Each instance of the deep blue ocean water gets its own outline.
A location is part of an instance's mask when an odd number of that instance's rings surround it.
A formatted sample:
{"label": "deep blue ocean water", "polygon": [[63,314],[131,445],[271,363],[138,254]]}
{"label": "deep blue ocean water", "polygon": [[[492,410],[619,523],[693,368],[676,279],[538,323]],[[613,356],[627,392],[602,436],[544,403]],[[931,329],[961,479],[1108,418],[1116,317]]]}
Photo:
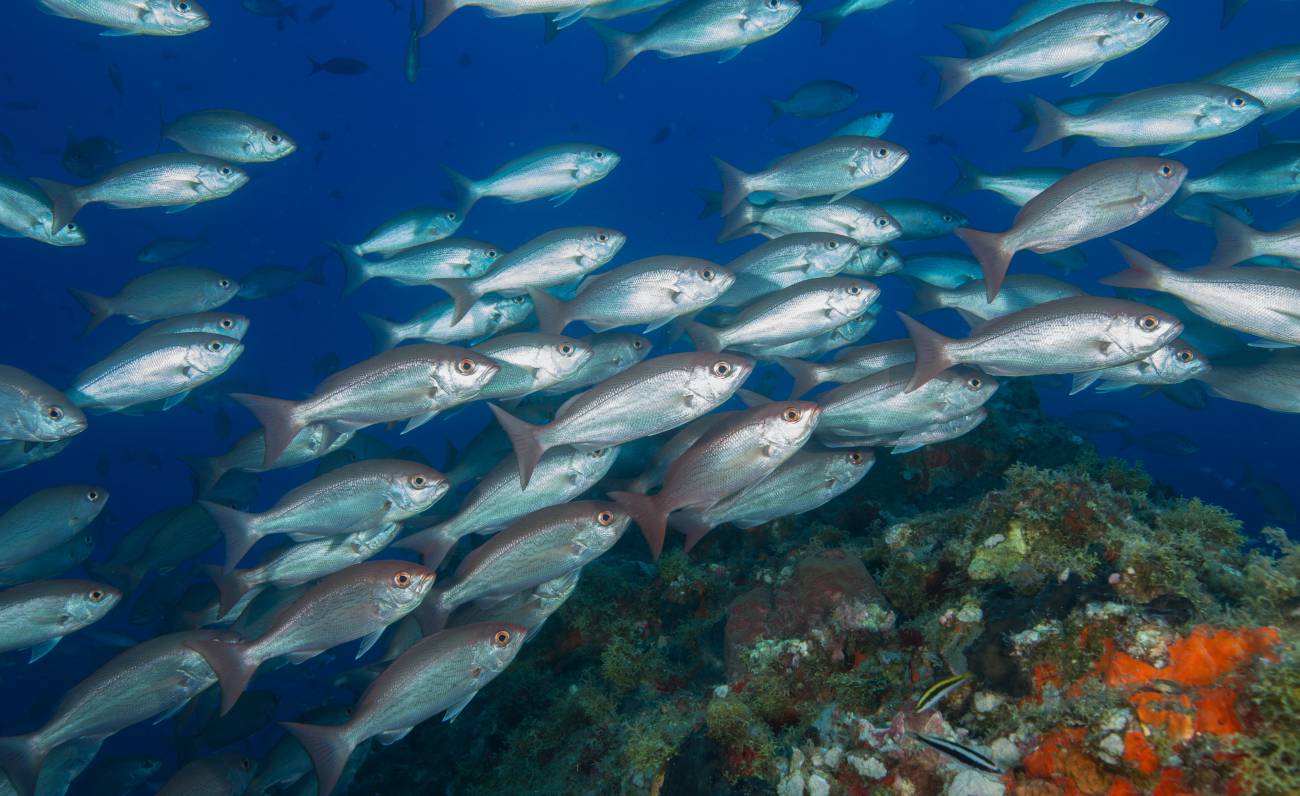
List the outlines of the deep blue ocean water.
{"label": "deep blue ocean water", "polygon": [[[452,205],[442,163],[476,178],[531,148],[567,141],[588,141],[612,148],[624,158],[614,174],[560,207],[483,200],[457,234],[512,247],[556,226],[598,223],[626,231],[629,241],[616,263],[656,254],[687,254],[725,263],[762,239],[716,244],[717,218],[702,220],[695,189],[717,186],[711,153],[751,170],[795,146],[810,145],[856,114],[885,109],[897,115],[886,137],[909,148],[912,159],[894,179],[863,194],[869,198],[912,197],[950,203],[986,230],[1009,226],[1015,210],[990,193],[945,195],[956,175],[949,151],[996,172],[1023,165],[1081,165],[1121,153],[1081,141],[1064,159],[1058,146],[1024,155],[1028,132],[1009,132],[1020,115],[1013,101],[1031,91],[1051,100],[1082,93],[1119,92],[1193,78],[1258,50],[1297,42],[1300,3],[1253,0],[1227,30],[1220,30],[1220,4],[1206,0],[1166,0],[1174,22],[1149,45],[1113,63],[1076,90],[1057,77],[1014,86],[982,79],[939,110],[931,109],[937,79],[922,54],[961,54],[946,21],[995,28],[1017,3],[1007,0],[972,3],[899,0],[879,11],[854,15],[824,47],[817,26],[804,18],[724,65],[709,55],[669,61],[643,54],[611,82],[605,82],[603,45],[582,23],[544,45],[540,18],[490,19],[474,8],[458,12],[421,43],[418,83],[404,81],[408,10],[381,0],[342,0],[318,23],[304,21],[319,2],[303,2],[283,30],[227,0],[210,0],[213,28],[181,39],[101,38],[94,28],[41,14],[27,1],[7,4],[0,27],[0,131],[14,141],[18,168],[0,164],[5,173],[73,181],[59,164],[68,137],[107,136],[122,146],[124,158],[153,153],[159,146],[159,118],[208,107],[238,108],[275,122],[299,140],[299,152],[280,162],[249,166],[254,180],[235,196],[174,215],[91,206],[78,217],[92,244],[61,250],[22,240],[0,239],[5,282],[0,357],[59,386],[137,331],[117,318],[83,338],[84,312],[66,291],[71,286],[109,295],[130,278],[155,267],[136,262],[136,249],[157,235],[207,235],[211,244],[188,260],[238,277],[265,262],[299,267],[326,256],[329,287],[303,286],[280,298],[227,305],[253,319],[245,354],[226,376],[268,395],[295,397],[313,388],[312,362],[329,353],[348,365],[372,353],[359,310],[401,319],[440,297],[439,291],[374,282],[340,300],[341,271],[325,240],[357,241],[384,218],[415,205]],[[1135,431],[1177,431],[1196,442],[1200,453],[1182,458],[1120,447],[1116,434],[1095,437],[1103,453],[1139,459],[1158,480],[1231,509],[1252,530],[1274,521],[1242,480],[1247,470],[1300,500],[1296,456],[1300,418],[1216,399],[1199,412],[1136,391],[1066,397],[1062,388],[1041,389],[1049,415],[1105,407],[1131,416]],[[200,414],[183,407],[161,414],[95,416],[89,430],[53,459],[0,477],[0,505],[57,483],[98,483],[112,491],[101,558],[115,538],[156,509],[190,500],[190,474],[179,457],[218,454],[255,423],[233,405],[234,435],[219,438],[210,404]],[[109,654],[104,648],[66,643],[35,671],[11,653],[0,668],[0,729],[13,732],[44,716],[59,693]],[[766,100],[822,77],[851,82],[861,94],[854,108],[829,120],[770,119]],[[1214,246],[1211,230],[1161,213],[1116,236],[1144,250],[1173,249],[1197,265]],[[480,406],[390,443],[420,446],[439,464],[446,438],[460,444],[489,420]],[[1256,144],[1255,126],[1176,154],[1197,175]],[[1069,278],[1090,291],[1109,294],[1095,279],[1123,268],[1105,242],[1086,244],[1090,267]],[[163,749],[158,728],[135,727],[110,740],[104,752]],[[310,475],[308,467],[264,475],[259,508]],[[309,62],[337,56],[359,58],[371,67],[357,77],[311,72]],[[1254,200],[1257,226],[1273,228],[1294,218],[1300,205]],[[899,279],[881,279],[887,309],[907,308],[910,292]],[[901,252],[966,250],[952,237],[897,246]],[[1012,272],[1059,273],[1030,255],[1019,255]],[[870,337],[882,341],[903,333],[889,312]],[[957,334],[964,326],[946,313],[925,318],[938,329]],[[1284,137],[1300,136],[1299,114],[1270,127]],[[132,633],[121,610],[103,627]],[[124,95],[110,85],[109,66],[120,69]],[[286,693],[280,715],[298,712]],[[612,23],[635,30],[645,17]]]}

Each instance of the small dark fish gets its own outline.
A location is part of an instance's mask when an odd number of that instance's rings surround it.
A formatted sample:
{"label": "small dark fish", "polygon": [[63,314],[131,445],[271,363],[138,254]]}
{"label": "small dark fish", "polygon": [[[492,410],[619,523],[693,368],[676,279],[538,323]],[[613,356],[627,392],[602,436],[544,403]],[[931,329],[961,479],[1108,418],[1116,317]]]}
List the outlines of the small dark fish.
{"label": "small dark fish", "polygon": [[1174,456],[1190,456],[1199,452],[1199,447],[1194,441],[1183,435],[1172,432],[1162,432],[1158,431],[1140,435],[1125,435],[1121,448],[1137,446],[1151,453]]}
{"label": "small dark fish", "polygon": [[120,67],[116,64],[110,64],[107,69],[108,78],[114,89],[121,99],[125,96],[124,82]]}
{"label": "small dark fish", "polygon": [[671,133],[671,125],[665,126],[659,129],[653,137],[651,141],[652,144],[657,144],[662,143],[670,137]]}
{"label": "small dark fish", "polygon": [[1001,768],[989,758],[978,752],[966,746],[939,736],[915,732],[908,732],[909,736],[969,767],[997,775],[1003,773]]}
{"label": "small dark fish", "polygon": [[102,136],[94,136],[79,140],[70,138],[63,153],[62,164],[67,173],[83,179],[92,180],[115,164],[121,151],[120,146],[110,139]]}
{"label": "small dark fish", "polygon": [[324,19],[335,7],[332,1],[314,9],[310,14],[307,21],[310,23],[317,23]]}
{"label": "small dark fish", "polygon": [[1131,420],[1121,413],[1105,410],[1083,410],[1072,413],[1064,421],[1072,427],[1079,430],[1091,432],[1114,432],[1127,430],[1131,425]]}
{"label": "small dark fish", "polygon": [[357,59],[346,57],[336,57],[320,62],[309,58],[312,67],[310,75],[322,72],[339,75],[359,75],[369,71],[369,65]]}

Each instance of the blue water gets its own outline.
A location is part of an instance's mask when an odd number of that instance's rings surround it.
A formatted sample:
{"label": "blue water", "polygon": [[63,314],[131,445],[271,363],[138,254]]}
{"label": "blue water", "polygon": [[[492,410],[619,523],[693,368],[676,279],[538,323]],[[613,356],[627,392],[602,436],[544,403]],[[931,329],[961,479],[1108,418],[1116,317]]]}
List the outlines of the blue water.
{"label": "blue water", "polygon": [[[227,305],[253,318],[245,354],[224,377],[264,394],[294,397],[311,391],[313,361],[331,352],[348,365],[372,353],[358,310],[401,320],[441,296],[437,291],[375,282],[340,300],[340,270],[325,240],[358,241],[378,222],[411,206],[452,204],[441,163],[477,178],[531,148],[566,141],[590,141],[617,150],[624,160],[612,176],[560,206],[482,201],[458,233],[511,247],[553,227],[606,224],[629,235],[618,263],[653,254],[686,254],[725,262],[761,241],[758,237],[717,245],[718,219],[700,220],[696,188],[717,186],[710,155],[753,169],[791,148],[813,143],[856,114],[885,109],[897,115],[887,137],[909,148],[913,157],[897,176],[864,194],[869,198],[917,197],[951,204],[984,230],[1008,227],[1015,210],[991,194],[944,195],[956,175],[948,148],[995,173],[1021,165],[1083,165],[1118,153],[1082,140],[1065,159],[1056,145],[1029,155],[1020,152],[1029,132],[1009,133],[1019,114],[1012,101],[1031,91],[1053,101],[1079,93],[1116,92],[1190,79],[1258,50],[1296,42],[1299,4],[1254,0],[1227,31],[1220,31],[1217,1],[1167,0],[1173,23],[1151,43],[1075,89],[1057,77],[1014,86],[981,79],[937,111],[931,109],[937,79],[919,55],[961,53],[945,21],[996,28],[1016,3],[899,2],[849,19],[826,47],[816,26],[803,19],[723,65],[710,55],[669,61],[642,54],[612,82],[605,82],[603,45],[580,23],[544,45],[539,17],[491,20],[475,9],[460,11],[422,42],[418,83],[403,80],[408,11],[377,0],[341,2],[317,24],[289,21],[284,30],[228,0],[212,0],[213,28],[181,39],[103,38],[90,26],[42,15],[26,0],[7,6],[0,35],[0,100],[37,105],[35,110],[0,109],[0,130],[14,141],[19,175],[71,180],[59,164],[67,136],[107,135],[122,146],[124,160],[158,149],[159,118],[208,107],[233,107],[274,121],[299,141],[299,152],[277,163],[250,165],[253,181],[232,197],[174,215],[91,206],[77,218],[92,239],[84,249],[55,249],[24,240],[0,240],[5,286],[0,358],[60,386],[137,331],[117,318],[82,338],[85,314],[66,288],[111,294],[125,281],[152,268],[135,261],[136,249],[157,235],[207,235],[211,244],[189,260],[238,277],[265,262],[301,267],[314,257],[329,256],[330,287],[302,286],[282,297]],[[1253,530],[1271,521],[1259,501],[1239,484],[1248,467],[1295,499],[1300,495],[1295,459],[1300,419],[1214,398],[1203,412],[1133,391],[1067,398],[1059,388],[1041,391],[1048,414],[1107,407],[1130,415],[1136,431],[1177,431],[1197,442],[1199,454],[1181,458],[1121,448],[1115,434],[1095,437],[1103,453],[1139,460],[1157,479],[1231,509]],[[96,416],[63,455],[0,477],[0,505],[57,483],[98,483],[111,489],[102,558],[115,538],[156,509],[190,500],[190,477],[179,457],[218,454],[255,423],[241,408],[229,406],[235,434],[221,439],[209,404],[201,414],[182,407],[162,414]],[[10,653],[0,671],[0,730],[15,731],[43,717],[57,694],[110,654],[105,648],[64,642],[66,647],[31,669]],[[828,120],[769,119],[768,96],[783,96],[807,81],[826,77],[850,82],[862,95],[852,110]],[[1203,261],[1214,244],[1211,230],[1162,213],[1116,236],[1142,249],[1177,249],[1190,265]],[[462,442],[488,419],[477,405],[452,422],[431,425],[393,445],[415,444],[440,463],[443,436]],[[1253,127],[1177,154],[1196,175],[1257,144]],[[110,740],[103,753],[169,749],[167,727],[136,727]],[[1070,277],[1084,288],[1107,295],[1096,279],[1123,267],[1109,245],[1088,243],[1089,269]],[[354,57],[371,65],[363,75],[309,74],[309,58]],[[259,508],[307,477],[311,467],[264,475]],[[1294,218],[1298,206],[1255,200],[1256,225],[1271,229]],[[906,308],[907,286],[891,276],[882,280],[886,308]],[[898,246],[901,252],[965,249],[952,237]],[[903,334],[892,313],[883,313],[874,341]],[[1058,273],[1031,256],[1020,255],[1012,271]],[[925,320],[952,334],[964,329],[954,316],[932,315]],[[1284,138],[1300,136],[1299,114],[1271,127]],[[103,627],[138,634],[120,609]],[[119,67],[126,92],[119,98],[107,77],[110,64]],[[303,708],[287,693],[279,710],[284,718]],[[256,737],[255,752],[275,738],[272,730]],[[634,30],[643,17],[613,23]],[[136,452],[155,452],[157,467]],[[301,19],[319,3],[299,7]]]}

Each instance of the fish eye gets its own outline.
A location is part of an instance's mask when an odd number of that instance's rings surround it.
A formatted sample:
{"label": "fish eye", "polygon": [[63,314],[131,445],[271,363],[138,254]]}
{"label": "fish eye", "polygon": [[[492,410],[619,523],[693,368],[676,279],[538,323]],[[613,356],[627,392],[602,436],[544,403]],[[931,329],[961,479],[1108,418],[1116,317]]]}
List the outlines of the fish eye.
{"label": "fish eye", "polygon": [[798,422],[802,416],[802,411],[795,407],[787,407],[782,413],[781,418],[787,422],[792,423]]}
{"label": "fish eye", "polygon": [[608,238],[608,235],[604,233],[598,233],[596,237],[598,242],[607,242]]}
{"label": "fish eye", "polygon": [[1193,361],[1195,357],[1191,351],[1187,349],[1177,351],[1175,357],[1178,361],[1184,363],[1189,363]]}
{"label": "fish eye", "polygon": [[878,227],[883,228],[887,227],[889,224],[889,220],[884,217],[878,217],[875,222]]}
{"label": "fish eye", "polygon": [[603,526],[610,526],[614,521],[615,517],[613,513],[608,510],[602,510],[596,515],[596,519],[599,524]]}
{"label": "fish eye", "polygon": [[952,223],[954,219],[951,214],[945,213],[941,217],[945,223]]}
{"label": "fish eye", "polygon": [[413,580],[412,575],[408,572],[403,570],[395,574],[392,579],[392,583],[400,589],[405,589],[409,587]]}
{"label": "fish eye", "polygon": [[562,355],[567,356],[572,355],[575,350],[573,345],[568,343],[564,343],[559,346],[559,351]]}
{"label": "fish eye", "polygon": [[715,274],[713,270],[709,268],[701,269],[700,276],[706,281],[713,281]]}
{"label": "fish eye", "polygon": [[62,419],[66,415],[60,406],[51,406],[46,409],[46,415],[51,419],[57,421]]}
{"label": "fish eye", "polygon": [[496,259],[498,256],[498,252],[494,249],[490,249],[486,251],[486,256],[491,259]]}
{"label": "fish eye", "polygon": [[240,758],[240,768],[246,771],[251,770],[252,764],[250,759],[246,757]]}
{"label": "fish eye", "polygon": [[1244,106],[1246,104],[1246,100],[1242,97],[1238,96],[1231,99],[1231,104],[1235,107],[1239,108]]}
{"label": "fish eye", "polygon": [[521,305],[525,303],[526,296],[517,296],[512,298],[512,302],[516,304]]}
{"label": "fish eye", "polygon": [[213,340],[208,343],[206,347],[208,351],[215,352],[220,352],[224,347],[223,343],[217,340]]}
{"label": "fish eye", "polygon": [[466,375],[471,374],[476,370],[476,364],[471,358],[463,358],[457,362],[456,368],[459,372]]}
{"label": "fish eye", "polygon": [[1163,176],[1168,177],[1173,174],[1173,170],[1171,166],[1167,164],[1165,164],[1160,167],[1160,174]]}
{"label": "fish eye", "polygon": [[496,631],[493,637],[493,643],[496,647],[501,648],[507,647],[512,638],[512,634],[508,631],[504,629]]}
{"label": "fish eye", "polygon": [[65,226],[66,230],[70,232],[76,232],[78,228],[75,223],[70,223]]}
{"label": "fish eye", "polygon": [[768,8],[775,10],[779,7],[779,0],[767,0],[766,4]]}
{"label": "fish eye", "polygon": [[832,240],[827,243],[827,248],[831,250],[836,250],[839,246],[838,241]]}
{"label": "fish eye", "polygon": [[1146,12],[1142,10],[1139,10],[1134,12],[1132,16],[1134,20],[1139,22],[1143,21],[1146,17]]}
{"label": "fish eye", "polygon": [[191,7],[189,2],[182,1],[176,4],[176,9],[181,12],[188,12]]}
{"label": "fish eye", "polygon": [[1156,316],[1148,314],[1139,319],[1138,324],[1140,328],[1146,331],[1153,331],[1160,327],[1160,321]]}
{"label": "fish eye", "polygon": [[862,291],[861,287],[857,285],[852,285],[847,288],[847,292],[851,295],[859,295]]}
{"label": "fish eye", "polygon": [[105,598],[106,594],[103,590],[95,589],[89,593],[89,599],[94,603],[102,602]]}
{"label": "fish eye", "polygon": [[712,374],[717,377],[725,377],[730,373],[732,369],[729,363],[723,361],[719,361],[714,363],[710,370]]}
{"label": "fish eye", "polygon": [[281,136],[277,133],[272,133],[269,137],[270,142],[278,144],[281,140]]}
{"label": "fish eye", "polygon": [[856,465],[862,464],[864,460],[862,453],[857,451],[853,451],[848,454],[848,459],[851,464]]}
{"label": "fish eye", "polygon": [[223,318],[220,322],[220,326],[224,329],[229,329],[233,328],[234,324],[233,319],[229,318]]}
{"label": "fish eye", "polygon": [[449,211],[445,214],[445,218],[450,221],[455,221],[457,218],[457,213],[454,211]]}
{"label": "fish eye", "polygon": [[875,152],[875,156],[882,159],[888,156],[888,149],[884,147],[879,147]]}
{"label": "fish eye", "polygon": [[632,344],[633,348],[638,350],[642,348],[644,344],[643,344],[642,340],[638,339],[633,339]]}
{"label": "fish eye", "polygon": [[593,451],[589,454],[591,458],[596,459],[603,458],[606,452],[606,449],[597,449]]}
{"label": "fish eye", "polygon": [[98,501],[100,497],[100,493],[96,490],[92,489],[86,493],[86,498],[89,502],[93,503]]}
{"label": "fish eye", "polygon": [[973,390],[979,390],[983,384],[982,380],[978,377],[971,377],[967,382],[968,387]]}
{"label": "fish eye", "polygon": [[594,157],[598,160],[603,160],[606,156],[606,152],[598,150],[594,152]]}
{"label": "fish eye", "polygon": [[223,176],[229,176],[233,173],[231,168],[227,166],[224,166],[219,169],[219,173]]}
{"label": "fish eye", "polygon": [[409,480],[410,485],[414,488],[419,489],[423,489],[428,485],[429,481],[423,474],[418,474],[411,477]]}
{"label": "fish eye", "polygon": [[229,279],[222,279],[218,281],[218,285],[223,288],[228,288],[232,285]]}

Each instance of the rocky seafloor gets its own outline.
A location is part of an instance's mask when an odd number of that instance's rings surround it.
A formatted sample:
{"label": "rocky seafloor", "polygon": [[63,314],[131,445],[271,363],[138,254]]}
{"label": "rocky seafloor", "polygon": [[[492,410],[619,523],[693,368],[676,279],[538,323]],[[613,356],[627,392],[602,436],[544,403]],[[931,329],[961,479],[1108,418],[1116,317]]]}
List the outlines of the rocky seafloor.
{"label": "rocky seafloor", "polygon": [[[1033,386],[1017,381],[997,397],[990,420],[966,438],[900,456],[883,455],[864,483],[816,512],[747,530],[719,527],[688,555],[675,548],[651,566],[639,536],[628,535],[614,551],[587,567],[575,594],[455,723],[421,725],[403,744],[373,749],[351,793],[740,795],[1093,796],[1208,794],[1300,794],[1300,549],[1276,528],[1246,538],[1238,521],[1220,508],[1180,496],[1124,462],[1100,459],[1089,443],[1039,413]],[[917,741],[908,731],[947,737],[979,751],[1002,769],[1001,775],[975,770]],[[918,695],[943,677],[971,675],[930,709],[916,710]]]}

